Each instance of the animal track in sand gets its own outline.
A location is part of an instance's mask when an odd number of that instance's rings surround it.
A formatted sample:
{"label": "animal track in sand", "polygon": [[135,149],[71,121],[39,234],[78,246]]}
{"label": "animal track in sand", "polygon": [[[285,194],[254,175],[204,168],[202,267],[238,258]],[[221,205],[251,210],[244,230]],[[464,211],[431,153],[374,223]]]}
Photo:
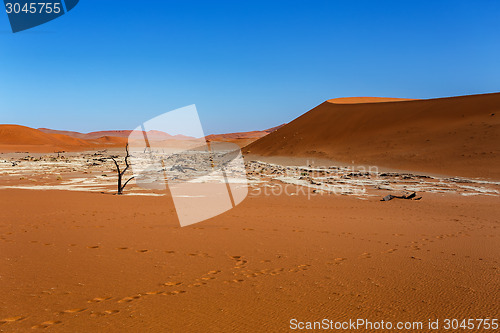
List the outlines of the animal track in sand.
{"label": "animal track in sand", "polygon": [[339,257],[334,259],[334,262],[327,262],[327,264],[333,265],[331,264],[338,265],[342,264],[342,262],[347,260],[348,259],[343,257]]}
{"label": "animal track in sand", "polygon": [[84,311],[88,309],[85,308],[76,308],[78,309],[73,309],[65,310],[57,313],[60,314],[67,314],[83,312]]}
{"label": "animal track in sand", "polygon": [[284,268],[279,268],[275,269],[267,269],[256,271],[251,271],[241,272],[247,277],[252,277],[250,278],[261,276],[259,275],[264,275],[268,274],[273,276],[279,274],[285,270]]}
{"label": "animal track in sand", "polygon": [[189,253],[188,256],[198,256],[206,258],[213,258],[207,253],[195,252],[197,253]]}
{"label": "animal track in sand", "polygon": [[244,268],[248,262],[249,261],[245,260],[242,256],[231,256],[230,258],[236,261],[235,267],[233,268]]}
{"label": "animal track in sand", "polygon": [[240,283],[245,281],[242,279],[235,279],[231,280],[228,280],[223,282],[227,284],[228,283]]}
{"label": "animal track in sand", "polygon": [[117,247],[119,248],[115,248],[121,250],[126,250],[130,248],[127,247]]}
{"label": "animal track in sand", "polygon": [[92,317],[99,317],[108,315],[112,315],[117,313],[121,311],[118,310],[105,310],[101,312],[94,312],[89,315]]}
{"label": "animal track in sand", "polygon": [[184,290],[177,290],[175,291],[171,291],[162,293],[161,295],[176,295],[184,293],[186,293],[186,291]]}
{"label": "animal track in sand", "polygon": [[88,301],[88,303],[97,303],[112,299],[112,297],[97,297],[93,299]]}
{"label": "animal track in sand", "polygon": [[96,249],[101,247],[97,245],[93,246],[87,246],[87,248],[92,249]]}
{"label": "animal track in sand", "polygon": [[0,320],[0,324],[10,323],[20,321],[28,317],[20,316],[13,316],[15,317],[11,317]]}
{"label": "animal track in sand", "polygon": [[136,252],[143,253],[150,251],[146,249],[141,249],[143,250],[136,250]]}
{"label": "animal track in sand", "polygon": [[180,285],[183,283],[181,282],[167,282],[162,285],[167,286],[175,286]]}
{"label": "animal track in sand", "polygon": [[122,303],[126,302],[128,303],[138,299],[142,296],[139,295],[135,295],[135,296],[128,297],[124,297],[124,298],[118,301],[118,303]]}
{"label": "animal track in sand", "polygon": [[[307,270],[311,265],[307,264],[303,264],[291,268],[286,270],[285,268],[264,269],[260,270],[254,270],[250,271],[250,270],[243,271],[240,273],[246,276],[246,277],[253,278],[261,276],[273,276],[281,274],[285,272],[291,272],[296,273],[298,272]],[[228,281],[224,281],[224,283],[239,282],[243,282],[241,281],[230,280]]]}
{"label": "animal track in sand", "polygon": [[310,265],[308,264],[303,264],[289,270],[289,272],[297,272],[307,270]]}
{"label": "animal track in sand", "polygon": [[211,271],[210,271],[206,274],[217,274],[221,272],[220,270],[213,270]]}
{"label": "animal track in sand", "polygon": [[44,329],[50,327],[50,326],[62,323],[62,321],[56,321],[50,320],[52,321],[46,321],[40,324],[36,325],[32,327],[33,329],[42,328]]}

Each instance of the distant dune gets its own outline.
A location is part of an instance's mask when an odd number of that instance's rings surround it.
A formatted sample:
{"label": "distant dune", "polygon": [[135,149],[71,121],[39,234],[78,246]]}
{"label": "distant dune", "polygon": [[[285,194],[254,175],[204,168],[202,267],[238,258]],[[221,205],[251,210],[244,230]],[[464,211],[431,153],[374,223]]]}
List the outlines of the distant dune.
{"label": "distant dune", "polygon": [[[119,130],[99,131],[87,133],[81,133],[72,131],[68,131],[56,130],[44,128],[39,128],[39,130],[45,133],[56,134],[61,134],[70,136],[76,138],[87,140],[92,140],[99,139],[105,137],[128,138],[132,131],[133,130]],[[194,138],[182,135],[171,135],[167,133],[160,131],[152,130],[147,132],[148,139],[157,141],[168,140],[183,140],[192,139]]]}
{"label": "distant dune", "polygon": [[47,149],[54,150],[58,150],[70,147],[77,147],[82,148],[90,146],[90,143],[84,140],[61,134],[54,134],[44,133],[35,129],[18,125],[0,125],[0,151],[42,151]]}
{"label": "distant dune", "polygon": [[[49,152],[61,150],[75,151],[96,148],[125,147],[129,136],[132,130],[121,130],[101,131],[86,133],[81,133],[73,131],[56,130],[44,128],[35,129],[18,125],[0,125],[0,152],[10,152],[14,151],[33,152]],[[283,126],[282,125],[262,131],[257,131],[210,135],[205,138],[210,141],[217,141],[232,142],[241,146],[245,146]],[[173,135],[157,130],[151,130],[146,133],[149,141],[167,146],[176,145],[175,142],[184,143],[194,139],[193,137],[181,135]]]}
{"label": "distant dune", "polygon": [[[30,152],[49,152],[61,150],[66,150],[70,151],[81,150],[104,147],[124,147],[127,141],[126,138],[108,136],[104,136],[97,139],[91,140],[79,138],[60,133],[69,133],[65,131],[44,132],[36,129],[18,125],[0,125],[0,152],[13,152],[17,151]],[[68,132],[72,134],[77,132]]]}
{"label": "distant dune", "polygon": [[[279,156],[322,157],[349,164],[371,164],[396,169],[420,171],[455,176],[482,177],[500,179],[500,93],[422,100],[412,100],[383,102],[378,98],[347,99],[358,104],[340,104],[331,100],[323,103],[274,132],[250,144],[243,150],[247,153],[268,156]],[[360,101],[368,101],[371,103],[357,103]]]}

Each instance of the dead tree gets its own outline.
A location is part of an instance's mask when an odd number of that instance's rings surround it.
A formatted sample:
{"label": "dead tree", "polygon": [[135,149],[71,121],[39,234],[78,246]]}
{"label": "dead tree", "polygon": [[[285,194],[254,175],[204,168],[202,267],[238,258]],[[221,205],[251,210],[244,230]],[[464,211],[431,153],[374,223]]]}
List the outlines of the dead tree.
{"label": "dead tree", "polygon": [[120,167],[116,159],[119,156],[111,156],[110,158],[114,161],[116,168],[116,169],[118,176],[118,180],[117,193],[118,195],[122,195],[125,187],[133,178],[134,180],[134,176],[130,177],[122,186],[122,181],[123,177],[130,166],[128,160],[130,156],[128,148],[128,144],[127,142],[126,148],[126,152],[125,163],[126,167],[122,170],[120,170]]}

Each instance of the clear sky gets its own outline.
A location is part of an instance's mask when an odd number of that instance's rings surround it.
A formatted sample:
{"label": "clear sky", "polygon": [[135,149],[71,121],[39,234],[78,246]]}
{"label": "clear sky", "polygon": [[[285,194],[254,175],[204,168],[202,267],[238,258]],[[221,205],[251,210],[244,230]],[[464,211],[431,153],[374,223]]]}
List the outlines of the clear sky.
{"label": "clear sky", "polygon": [[13,34],[2,6],[0,17],[0,122],[87,132],[108,129],[132,129],[141,123],[164,112],[192,104],[197,106],[206,134],[264,129],[292,120],[327,99],[352,96],[427,98],[500,91],[500,0],[471,1],[276,1],[253,1],[81,0],[78,6],[66,15],[36,28]]}

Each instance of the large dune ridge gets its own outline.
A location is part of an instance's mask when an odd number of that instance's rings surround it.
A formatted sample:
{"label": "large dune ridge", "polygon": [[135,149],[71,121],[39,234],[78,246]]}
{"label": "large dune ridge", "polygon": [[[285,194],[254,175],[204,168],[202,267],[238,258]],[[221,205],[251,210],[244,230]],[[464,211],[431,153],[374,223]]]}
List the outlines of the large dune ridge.
{"label": "large dune ridge", "polygon": [[371,103],[394,102],[404,101],[417,100],[415,99],[396,98],[378,97],[344,97],[340,98],[337,98],[326,101],[331,103],[338,104],[352,104]]}
{"label": "large dune ridge", "polygon": [[365,165],[373,165],[402,170],[410,170],[454,176],[477,177],[500,179],[500,93],[486,94],[422,100],[410,100],[373,103],[339,104],[326,101],[274,132],[246,146],[244,150],[247,154],[266,156],[280,156],[324,158],[348,164]]}

